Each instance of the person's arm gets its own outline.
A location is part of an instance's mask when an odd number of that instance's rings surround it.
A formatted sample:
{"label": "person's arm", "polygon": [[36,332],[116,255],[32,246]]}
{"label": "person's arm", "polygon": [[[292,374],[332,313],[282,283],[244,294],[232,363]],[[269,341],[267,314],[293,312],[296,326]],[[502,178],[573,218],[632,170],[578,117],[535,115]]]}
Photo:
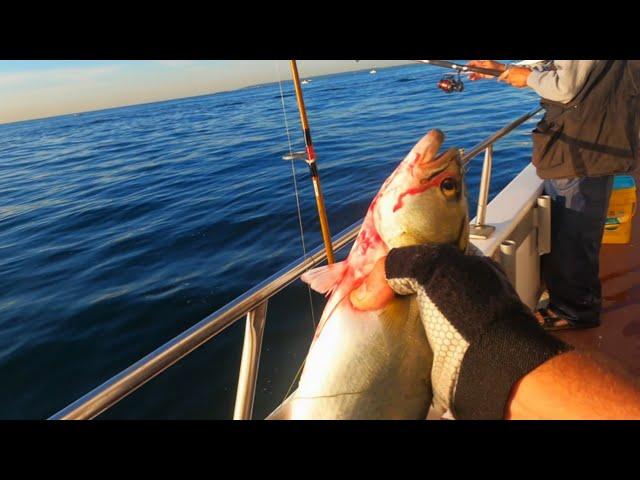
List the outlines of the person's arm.
{"label": "person's arm", "polygon": [[[498,77],[497,76],[498,81],[503,81],[515,87],[520,88],[526,87],[528,79],[532,72],[531,68],[522,66],[508,65],[510,66],[491,60],[475,60],[469,62],[467,66],[472,66],[492,69],[504,72]],[[474,81],[483,78],[495,78],[489,75],[480,74],[473,72],[469,74],[470,80]]]}
{"label": "person's arm", "polygon": [[[503,74],[497,79],[518,88],[529,87],[545,99],[562,103],[568,103],[575,98],[580,91],[598,60],[554,60],[553,65],[555,69],[533,68],[514,66],[509,66],[490,60],[474,60],[467,65],[502,70]],[[475,80],[482,78],[492,78],[488,75],[471,74],[469,78]]]}
{"label": "person's arm", "polygon": [[563,103],[568,103],[575,98],[582,88],[586,81],[590,73],[595,66],[598,60],[554,60],[554,70],[533,70],[527,79],[527,85],[533,89],[543,98],[553,101]]}
{"label": "person's arm", "polygon": [[600,354],[580,351],[573,351],[553,358],[538,367],[525,376],[513,387],[507,408],[506,419],[536,419],[541,420],[564,419],[588,420],[609,419],[613,420],[630,419],[640,419],[640,387],[620,366]]}
{"label": "person's arm", "polygon": [[456,418],[477,419],[640,418],[640,390],[621,370],[612,369],[610,361],[580,352],[546,332],[538,325],[531,312],[520,300],[498,265],[489,258],[464,255],[451,246],[422,245],[391,250],[388,256],[380,260],[363,285],[352,293],[351,300],[356,307],[363,310],[379,308],[377,299],[388,294],[385,279],[397,294],[417,293],[421,316],[434,356],[431,378],[436,406],[450,409]]}

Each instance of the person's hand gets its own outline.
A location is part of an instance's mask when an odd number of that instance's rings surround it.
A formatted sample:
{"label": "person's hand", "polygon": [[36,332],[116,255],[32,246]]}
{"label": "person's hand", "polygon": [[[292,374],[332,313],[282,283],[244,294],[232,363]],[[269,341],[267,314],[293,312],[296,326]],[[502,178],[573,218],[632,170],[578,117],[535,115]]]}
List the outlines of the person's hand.
{"label": "person's hand", "polygon": [[531,73],[531,69],[524,67],[511,66],[511,67],[507,69],[498,77],[498,81],[502,81],[507,83],[515,87],[519,88],[523,88],[527,86],[527,79]]}
{"label": "person's hand", "polygon": [[434,395],[434,406],[441,411],[448,409],[459,419],[503,419],[512,388],[525,375],[546,361],[573,348],[544,331],[537,323],[531,311],[521,301],[499,266],[488,257],[465,255],[452,245],[421,245],[393,249],[386,255],[385,272],[390,286],[398,294],[417,294],[421,319],[434,355],[431,378]]}
{"label": "person's hand", "polygon": [[[467,66],[473,66],[483,68],[505,71],[506,67],[504,64],[491,60],[475,60],[468,62]],[[488,75],[472,72],[470,72],[468,78],[473,81],[480,79],[488,79],[495,78],[494,76]]]}

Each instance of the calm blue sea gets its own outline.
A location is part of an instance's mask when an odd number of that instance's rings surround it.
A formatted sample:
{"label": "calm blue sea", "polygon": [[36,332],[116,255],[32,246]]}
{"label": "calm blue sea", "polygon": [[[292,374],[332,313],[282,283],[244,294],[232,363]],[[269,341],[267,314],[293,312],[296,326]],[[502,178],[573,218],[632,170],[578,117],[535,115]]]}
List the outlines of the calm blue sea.
{"label": "calm blue sea", "polygon": [[[10,124],[0,126],[0,419],[46,418],[303,254],[290,163],[280,158],[289,150],[278,83],[205,96]],[[443,70],[417,65],[382,69],[374,76],[365,71],[313,78],[304,90],[332,232],[337,233],[362,217],[378,188],[416,141],[430,129],[439,128],[447,135],[446,146],[469,148],[538,104],[532,91],[517,90],[493,81],[466,83],[464,93],[446,95],[435,86]],[[244,324],[238,323],[133,394],[100,418],[200,419],[232,417]],[[270,302],[254,416],[263,418],[282,400],[306,352],[313,330],[307,288],[298,282]],[[535,121],[531,121],[496,145],[491,194],[495,195],[528,163],[530,148],[529,133]],[[306,244],[309,249],[321,243],[307,166],[302,162],[296,165]],[[304,146],[291,81],[282,84],[293,148],[301,151]],[[467,178],[474,213],[482,157],[477,158]],[[322,297],[314,296],[316,315],[321,311]]]}

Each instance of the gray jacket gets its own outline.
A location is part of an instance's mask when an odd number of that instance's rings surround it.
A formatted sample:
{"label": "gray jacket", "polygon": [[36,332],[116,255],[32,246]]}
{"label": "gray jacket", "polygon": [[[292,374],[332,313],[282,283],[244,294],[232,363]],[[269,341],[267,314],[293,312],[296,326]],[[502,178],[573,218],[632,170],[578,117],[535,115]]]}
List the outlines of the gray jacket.
{"label": "gray jacket", "polygon": [[534,67],[527,81],[528,86],[535,90],[540,96],[546,99],[562,103],[568,103],[577,95],[584,84],[590,72],[600,60],[553,60],[550,65]]}

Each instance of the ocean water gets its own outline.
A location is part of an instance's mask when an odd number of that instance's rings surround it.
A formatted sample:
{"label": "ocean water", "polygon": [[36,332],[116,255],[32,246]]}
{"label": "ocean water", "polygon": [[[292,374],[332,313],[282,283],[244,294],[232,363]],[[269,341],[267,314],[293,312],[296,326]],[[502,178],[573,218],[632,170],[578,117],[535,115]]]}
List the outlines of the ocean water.
{"label": "ocean water", "polygon": [[[303,254],[291,163],[280,158],[289,151],[282,101],[294,151],[305,148],[291,82],[282,82],[283,98],[278,82],[225,93],[4,125],[0,125],[0,419],[35,419],[48,417]],[[464,93],[447,95],[434,86],[444,71],[419,64],[378,70],[376,76],[364,71],[315,78],[303,88],[333,235],[362,218],[373,195],[414,143],[430,129],[439,128],[447,135],[445,147],[469,148],[538,104],[536,94],[493,82],[466,82]],[[219,419],[232,417],[244,326],[240,321],[98,418]],[[314,328],[307,288],[298,281],[270,301],[254,410],[255,418],[264,418],[284,397],[306,353]],[[531,120],[495,145],[491,198],[529,163]],[[295,163],[305,243],[308,250],[321,244],[313,194],[305,163]],[[478,156],[467,175],[471,212],[475,212],[482,156]],[[324,302],[321,296],[313,294],[316,321]]]}

